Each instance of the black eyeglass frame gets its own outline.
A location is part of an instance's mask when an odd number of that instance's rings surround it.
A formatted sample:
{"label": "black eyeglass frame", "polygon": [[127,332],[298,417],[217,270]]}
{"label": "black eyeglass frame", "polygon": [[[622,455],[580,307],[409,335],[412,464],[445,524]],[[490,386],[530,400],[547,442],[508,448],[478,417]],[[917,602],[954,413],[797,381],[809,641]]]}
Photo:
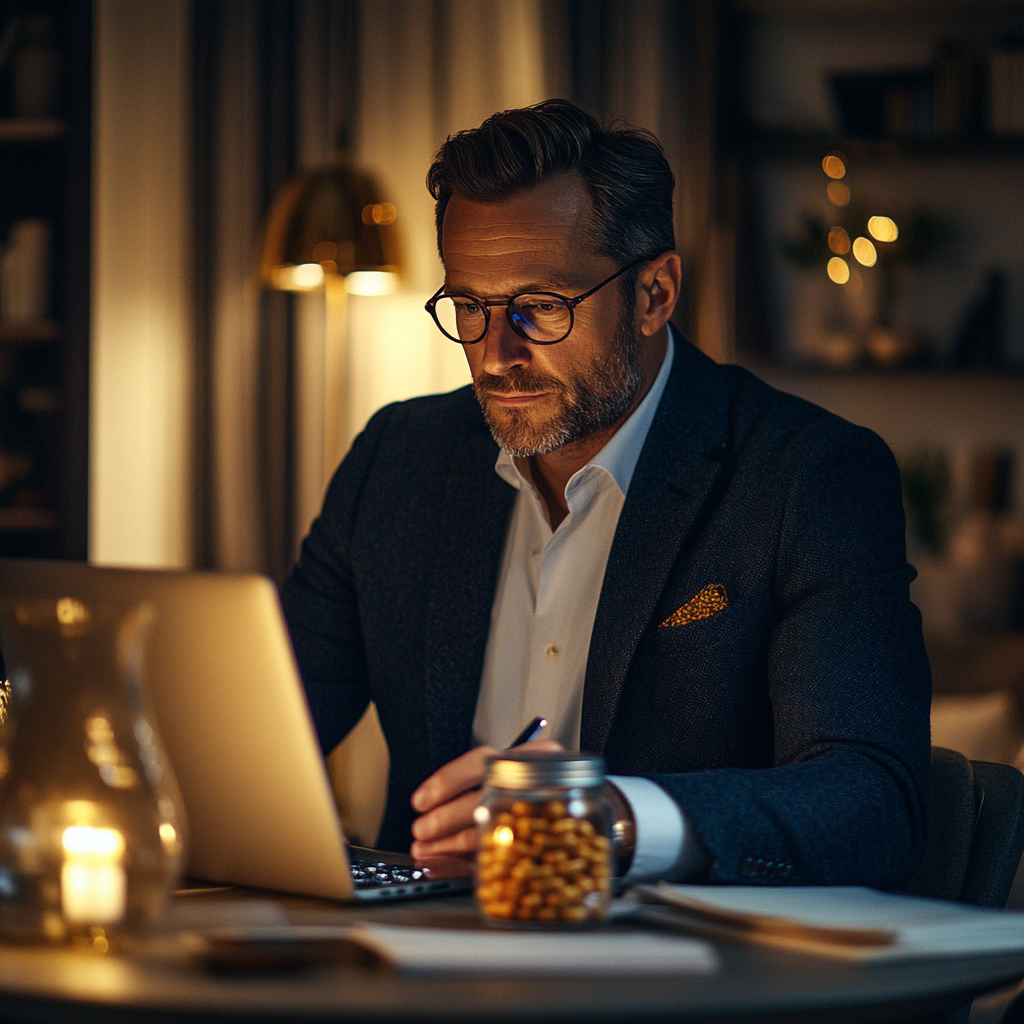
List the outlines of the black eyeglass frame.
{"label": "black eyeglass frame", "polygon": [[[472,295],[461,293],[445,293],[443,285],[423,307],[430,314],[438,328],[445,337],[458,344],[477,344],[486,337],[490,324],[490,306],[505,306],[506,320],[513,331],[530,344],[543,345],[557,344],[565,340],[574,328],[574,311],[576,306],[634,267],[655,258],[650,256],[643,256],[635,259],[586,292],[576,297],[567,297],[554,292],[536,291],[525,291],[512,296],[504,300],[484,300]],[[557,299],[566,306],[569,312],[569,325],[565,333],[559,338],[549,341],[539,341],[527,335],[523,329],[516,324],[509,312],[510,304],[523,295],[545,296]],[[480,336],[471,341],[455,338],[444,329],[437,315],[436,304],[442,298],[470,298],[484,310],[484,326]]]}

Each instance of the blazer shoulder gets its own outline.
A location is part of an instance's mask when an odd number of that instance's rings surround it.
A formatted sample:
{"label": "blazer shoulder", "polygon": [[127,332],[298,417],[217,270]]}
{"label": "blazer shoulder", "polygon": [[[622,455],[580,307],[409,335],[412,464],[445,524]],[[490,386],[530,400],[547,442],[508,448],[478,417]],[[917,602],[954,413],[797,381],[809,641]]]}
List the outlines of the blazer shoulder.
{"label": "blazer shoulder", "polygon": [[730,387],[732,399],[733,436],[740,446],[750,441],[772,442],[782,448],[815,448],[857,450],[887,459],[892,459],[888,446],[873,430],[855,424],[812,402],[772,386],[747,369],[733,365],[720,367]]}
{"label": "blazer shoulder", "polygon": [[379,419],[384,421],[382,442],[384,450],[390,455],[399,456],[404,453],[413,456],[428,452],[435,458],[463,442],[472,444],[492,439],[471,386],[467,385],[451,392],[417,397],[387,405],[375,413],[367,425],[366,431],[373,431]]}

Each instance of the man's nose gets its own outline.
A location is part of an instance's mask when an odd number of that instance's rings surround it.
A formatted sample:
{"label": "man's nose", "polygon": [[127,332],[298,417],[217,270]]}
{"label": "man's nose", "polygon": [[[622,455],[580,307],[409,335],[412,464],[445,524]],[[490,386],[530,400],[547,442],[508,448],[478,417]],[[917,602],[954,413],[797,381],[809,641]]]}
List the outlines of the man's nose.
{"label": "man's nose", "polygon": [[481,343],[484,347],[482,366],[485,372],[491,375],[502,375],[508,372],[514,367],[528,365],[532,359],[532,354],[528,345],[509,325],[504,307],[496,307],[492,310],[487,332]]}

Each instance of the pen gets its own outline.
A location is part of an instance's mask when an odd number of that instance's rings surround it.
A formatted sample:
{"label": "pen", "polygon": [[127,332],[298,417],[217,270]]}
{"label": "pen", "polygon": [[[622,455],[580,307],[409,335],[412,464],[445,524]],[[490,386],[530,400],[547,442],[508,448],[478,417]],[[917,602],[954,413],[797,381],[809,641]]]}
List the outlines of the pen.
{"label": "pen", "polygon": [[509,745],[509,749],[513,748],[531,741],[548,723],[546,718],[539,716],[533,719]]}

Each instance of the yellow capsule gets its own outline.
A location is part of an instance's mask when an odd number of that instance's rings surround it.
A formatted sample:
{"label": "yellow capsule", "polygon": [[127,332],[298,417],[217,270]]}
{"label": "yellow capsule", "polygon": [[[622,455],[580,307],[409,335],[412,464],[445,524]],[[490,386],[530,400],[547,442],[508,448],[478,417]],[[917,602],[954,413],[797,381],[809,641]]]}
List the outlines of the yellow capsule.
{"label": "yellow capsule", "polygon": [[564,818],[566,814],[566,807],[564,803],[560,801],[550,801],[545,805],[543,813],[546,818],[553,821]]}
{"label": "yellow capsule", "polygon": [[511,918],[514,914],[516,908],[515,904],[509,901],[495,901],[486,902],[483,906],[483,912],[488,916],[499,918]]}
{"label": "yellow capsule", "polygon": [[590,865],[587,860],[580,858],[569,860],[557,864],[556,869],[559,875],[563,876],[580,873],[588,869]]}

